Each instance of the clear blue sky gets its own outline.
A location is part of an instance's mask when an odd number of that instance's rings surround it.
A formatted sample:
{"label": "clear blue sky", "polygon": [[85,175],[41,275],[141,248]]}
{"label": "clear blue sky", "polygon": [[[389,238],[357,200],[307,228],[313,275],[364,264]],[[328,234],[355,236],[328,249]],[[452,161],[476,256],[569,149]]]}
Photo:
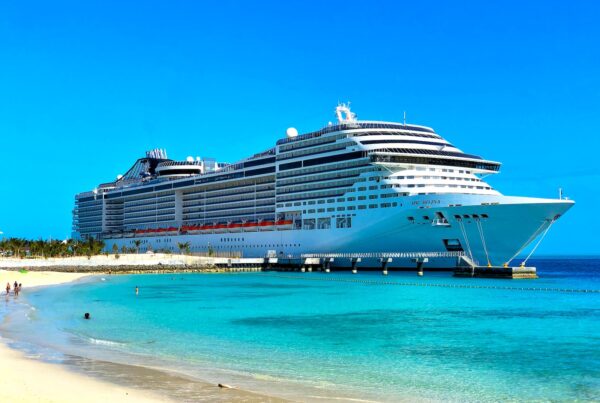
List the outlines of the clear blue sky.
{"label": "clear blue sky", "polygon": [[360,119],[400,120],[405,109],[410,123],[429,125],[463,150],[503,162],[502,173],[489,181],[504,194],[556,197],[560,185],[578,204],[554,227],[539,253],[600,254],[596,213],[600,204],[598,156],[600,124],[600,7],[597,2],[507,1],[489,2],[405,1],[282,2],[182,1],[51,1],[3,0],[0,6],[0,229],[8,236],[64,238],[70,234],[73,195],[122,174],[147,148],[165,147],[173,159],[198,155],[233,161],[273,145],[293,125],[301,132],[316,130],[332,119],[336,102],[350,100]]}

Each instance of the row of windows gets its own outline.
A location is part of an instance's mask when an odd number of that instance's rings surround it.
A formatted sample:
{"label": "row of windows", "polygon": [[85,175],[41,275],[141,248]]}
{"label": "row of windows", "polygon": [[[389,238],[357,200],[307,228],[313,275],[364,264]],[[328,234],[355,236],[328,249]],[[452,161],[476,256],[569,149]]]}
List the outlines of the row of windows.
{"label": "row of windows", "polygon": [[175,206],[174,200],[167,202],[163,202],[155,204],[149,205],[131,207],[127,207],[122,211],[119,212],[126,215],[138,212],[144,212],[164,209],[167,208],[174,208]]}
{"label": "row of windows", "polygon": [[201,208],[215,206],[219,206],[225,203],[248,203],[265,204],[272,203],[274,199],[275,195],[274,193],[263,197],[250,198],[246,197],[226,197],[208,202],[204,201],[185,202],[183,205],[184,210],[192,208]]}
{"label": "row of windows", "polygon": [[174,217],[174,211],[170,210],[172,211],[167,211],[163,213],[159,213],[147,215],[143,215],[132,217],[125,217],[123,220],[124,223],[130,223],[143,221],[147,221],[148,219],[157,218],[162,218],[166,216],[170,216]]}
{"label": "row of windows", "polygon": [[332,143],[339,139],[348,137],[348,134],[336,134],[338,135],[328,136],[324,138],[316,138],[299,142],[293,144],[283,145],[279,147],[279,152],[282,153],[293,150],[296,150],[304,148],[314,147],[318,145]]}
{"label": "row of windows", "polygon": [[125,199],[123,202],[124,207],[151,205],[158,203],[165,202],[175,202],[175,197],[174,193],[169,195],[164,195],[153,197],[147,197],[143,199],[139,200],[133,200]]}
{"label": "row of windows", "polygon": [[489,162],[482,162],[462,160],[457,160],[437,158],[421,157],[408,156],[388,155],[373,154],[370,156],[372,162],[379,163],[391,163],[410,164],[433,165],[441,165],[459,167],[478,169],[490,171],[499,171],[501,164]]}
{"label": "row of windows", "polygon": [[[368,208],[372,209],[380,207],[382,208],[397,207],[399,203],[395,202],[390,203],[381,203],[380,205],[376,204],[363,205],[349,206],[339,206],[335,208],[334,207],[314,209],[303,210],[303,214],[309,214],[329,212],[339,212],[346,211],[363,210]],[[402,204],[399,205],[402,206]]]}
{"label": "row of windows", "polygon": [[253,199],[258,199],[271,197],[275,197],[275,190],[267,190],[263,191],[253,192],[238,193],[227,195],[222,195],[213,197],[209,197],[205,198],[200,195],[183,199],[183,205],[189,205],[207,203],[205,204],[217,203],[227,201],[237,201]]}
{"label": "row of windows", "polygon": [[325,157],[306,159],[302,161],[298,161],[279,165],[279,171],[288,170],[303,167],[307,167],[344,161],[352,160],[365,157],[367,156],[366,152],[360,151],[353,152],[343,153]]}
{"label": "row of windows", "polygon": [[313,199],[317,199],[325,197],[333,197],[342,196],[346,193],[352,190],[352,188],[340,188],[342,189],[323,191],[319,192],[315,192],[307,194],[287,195],[285,196],[277,197],[277,202],[298,201]]}
{"label": "row of windows", "polygon": [[199,213],[184,214],[183,217],[184,220],[196,220],[201,219],[226,220],[230,218],[237,217],[258,217],[262,214],[269,214],[273,215],[276,209],[272,208],[266,208],[264,209],[257,209],[256,211],[253,209],[244,211],[238,210],[240,212],[236,214],[213,213],[209,214]]}
{"label": "row of windows", "polygon": [[288,159],[295,158],[307,155],[315,155],[338,150],[342,150],[346,148],[355,144],[354,142],[350,141],[351,142],[346,141],[344,142],[338,143],[317,147],[306,149],[293,151],[288,153],[282,154],[277,157],[278,160],[284,160]]}
{"label": "row of windows", "polygon": [[312,174],[328,172],[335,171],[341,171],[346,169],[362,167],[367,167],[371,170],[378,170],[378,168],[371,165],[368,161],[364,160],[354,160],[345,162],[323,166],[305,167],[307,168],[298,169],[290,171],[280,171],[277,175],[278,179],[294,177],[307,175]]}
{"label": "row of windows", "polygon": [[294,185],[301,184],[317,182],[334,179],[339,179],[343,178],[356,177],[363,173],[372,171],[368,168],[360,168],[358,169],[353,169],[349,170],[337,171],[331,173],[327,173],[293,178],[289,179],[278,180],[277,183],[278,189],[284,186]]}
{"label": "row of windows", "polygon": [[210,206],[204,207],[200,206],[185,208],[183,210],[184,213],[199,212],[204,211],[211,212],[236,209],[247,208],[261,207],[266,206],[271,206],[274,204],[272,200],[267,200],[265,201],[259,201],[255,202],[253,201],[243,202],[229,203],[217,204]]}
{"label": "row of windows", "polygon": [[96,200],[88,201],[85,202],[77,201],[76,204],[79,208],[86,207],[92,207],[97,206],[102,204],[102,197],[98,197]]}
{"label": "row of windows", "polygon": [[333,181],[321,182],[316,182],[311,184],[295,186],[290,186],[282,189],[278,191],[278,195],[282,195],[294,193],[302,193],[315,190],[320,190],[351,186],[357,182],[361,182],[365,180],[364,178],[351,178],[349,179],[337,180]]}
{"label": "row of windows", "polygon": [[274,191],[275,187],[274,183],[271,180],[270,183],[257,185],[253,183],[231,187],[224,189],[204,190],[197,190],[184,193],[182,198],[184,201],[202,198],[206,198],[207,199],[225,196],[250,193],[252,194],[267,191]]}
{"label": "row of windows", "polygon": [[[461,215],[463,216],[456,214],[458,215],[454,215],[454,219],[461,220],[462,218],[467,219],[472,218],[476,219],[482,218],[486,219],[490,217],[486,214],[479,214],[481,215],[475,214],[471,215],[467,214]],[[433,218],[429,217],[431,216],[426,215],[422,216],[423,220],[428,221],[429,221]],[[415,222],[415,217],[411,216],[410,216],[406,218],[409,220],[407,221],[414,222]],[[440,214],[442,213],[435,213],[438,214],[440,218],[444,216]]]}
{"label": "row of windows", "polygon": [[[313,219],[315,218],[305,219],[304,218],[302,228],[305,230],[323,229],[327,229],[331,228],[331,217],[322,217],[324,218]],[[352,217],[336,217],[335,222],[336,228],[351,228],[352,224]]]}
{"label": "row of windows", "polygon": [[447,143],[440,139],[440,141],[436,142],[432,141],[416,140],[407,140],[385,139],[381,139],[379,140],[361,140],[360,143],[364,145],[377,144],[395,143],[396,144],[401,143],[422,144],[427,145],[442,146],[456,148],[449,143]]}

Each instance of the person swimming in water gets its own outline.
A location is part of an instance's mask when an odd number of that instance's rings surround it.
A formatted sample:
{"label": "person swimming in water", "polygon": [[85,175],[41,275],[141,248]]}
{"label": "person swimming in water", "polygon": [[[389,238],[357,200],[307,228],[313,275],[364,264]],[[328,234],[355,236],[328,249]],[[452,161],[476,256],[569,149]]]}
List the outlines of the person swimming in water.
{"label": "person swimming in water", "polygon": [[139,293],[139,289],[137,285],[135,288],[135,294],[138,295]]}

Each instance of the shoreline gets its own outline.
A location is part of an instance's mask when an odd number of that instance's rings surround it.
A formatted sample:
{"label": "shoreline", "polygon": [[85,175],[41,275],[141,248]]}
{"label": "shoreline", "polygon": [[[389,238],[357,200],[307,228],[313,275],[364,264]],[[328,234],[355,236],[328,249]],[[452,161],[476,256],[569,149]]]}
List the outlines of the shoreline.
{"label": "shoreline", "polygon": [[[80,402],[84,396],[85,401],[94,402],[167,402],[186,399],[167,388],[159,388],[155,382],[160,381],[181,386],[188,390],[195,390],[199,397],[211,395],[210,401],[217,394],[217,400],[230,401],[285,401],[282,399],[266,396],[239,389],[221,389],[217,386],[201,380],[191,379],[179,374],[143,366],[130,365],[94,360],[81,357],[67,355],[61,362],[48,362],[36,354],[29,354],[25,351],[11,345],[22,342],[0,334],[0,374],[0,400],[54,402]],[[38,271],[24,272],[0,269],[0,285],[2,285],[2,298],[8,302],[16,302],[12,293],[12,285],[14,281],[23,284],[23,292],[37,288],[76,282],[95,275],[88,272],[69,273],[53,271]],[[13,308],[7,306],[0,315],[5,321]],[[11,285],[11,294],[7,297],[3,287],[8,281]],[[103,368],[104,372],[97,369]]]}
{"label": "shoreline", "polygon": [[[10,347],[10,340],[1,336],[0,341],[0,374],[0,399],[5,400],[55,402],[72,402],[81,401],[81,397],[85,396],[86,401],[94,402],[115,401],[141,402],[145,401],[154,402],[167,402],[167,398],[151,392],[120,386],[68,370],[65,366],[44,362],[29,356],[24,352]],[[21,273],[17,271],[0,270],[0,283],[4,287],[5,282],[15,282],[24,283],[25,293],[29,288],[63,284],[80,280],[90,275],[86,273],[65,273],[49,272]],[[6,299],[15,297],[11,295]]]}

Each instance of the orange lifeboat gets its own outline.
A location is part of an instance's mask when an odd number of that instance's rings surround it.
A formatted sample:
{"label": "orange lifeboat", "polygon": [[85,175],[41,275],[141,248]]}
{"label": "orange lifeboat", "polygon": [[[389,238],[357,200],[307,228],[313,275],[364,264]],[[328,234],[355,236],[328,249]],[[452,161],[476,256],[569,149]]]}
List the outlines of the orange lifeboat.
{"label": "orange lifeboat", "polygon": [[291,220],[279,220],[275,223],[278,229],[292,229],[293,227],[293,221]]}
{"label": "orange lifeboat", "polygon": [[259,230],[262,231],[268,230],[272,230],[275,228],[275,224],[274,221],[264,220],[266,221],[260,221],[258,224]]}

